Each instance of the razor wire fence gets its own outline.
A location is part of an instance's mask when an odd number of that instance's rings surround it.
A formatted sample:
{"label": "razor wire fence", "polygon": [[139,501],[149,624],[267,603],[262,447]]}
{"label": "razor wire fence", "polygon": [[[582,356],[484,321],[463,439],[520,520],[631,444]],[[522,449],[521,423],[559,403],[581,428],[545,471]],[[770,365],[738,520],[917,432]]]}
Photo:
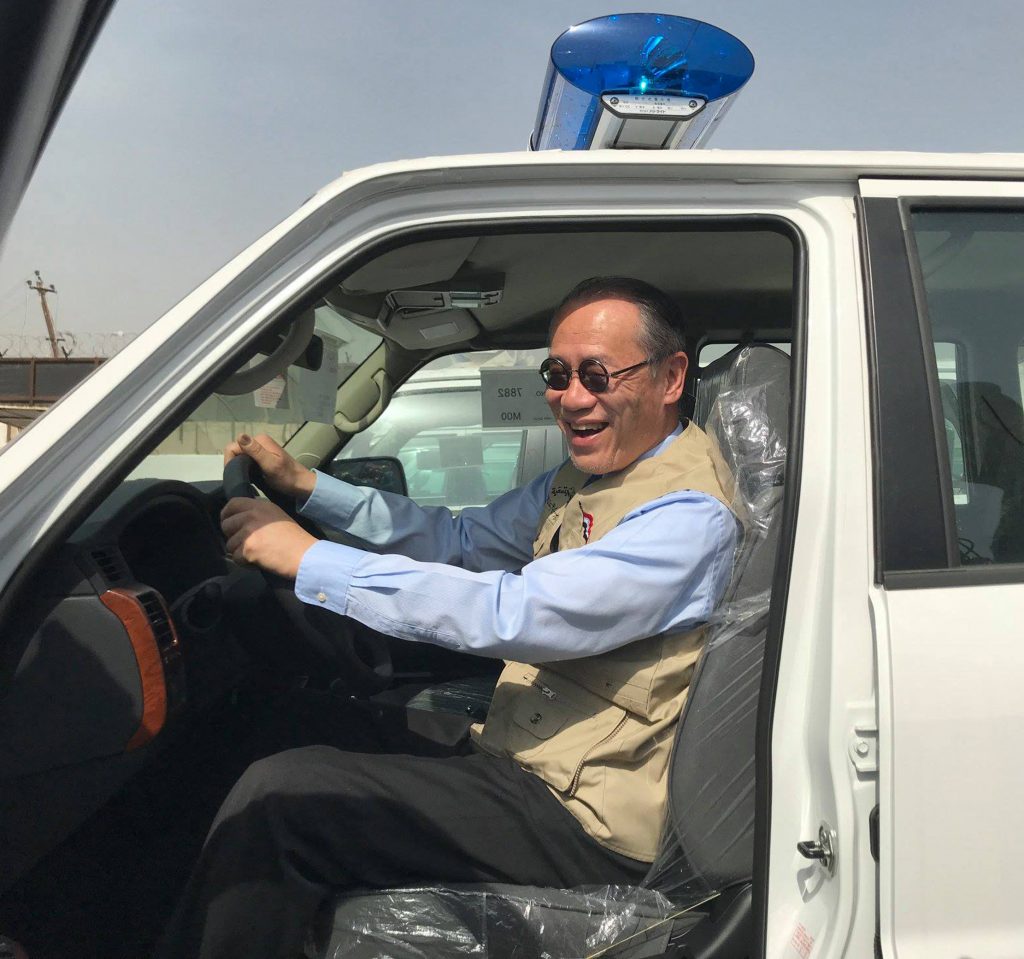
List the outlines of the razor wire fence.
{"label": "razor wire fence", "polygon": [[[136,337],[136,333],[123,331],[107,332],[83,332],[57,331],[56,340],[58,349],[64,358],[109,358],[118,352]],[[0,333],[0,358],[52,357],[50,338],[46,334]]]}

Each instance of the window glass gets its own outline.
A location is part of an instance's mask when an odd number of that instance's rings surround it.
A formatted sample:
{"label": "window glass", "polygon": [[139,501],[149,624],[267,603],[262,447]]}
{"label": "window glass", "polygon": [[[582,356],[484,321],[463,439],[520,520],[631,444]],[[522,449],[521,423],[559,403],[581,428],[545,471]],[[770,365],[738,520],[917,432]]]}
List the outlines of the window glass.
{"label": "window glass", "polygon": [[1012,211],[918,210],[912,216],[935,351],[934,355],[948,452],[954,510],[962,564],[1024,562],[1024,421],[1021,368],[1024,320],[1024,213]]}
{"label": "window glass", "polygon": [[[212,394],[145,459],[128,478],[153,477],[191,481],[218,479],[223,475],[223,448],[240,433],[265,433],[283,445],[306,421],[333,422],[337,389],[381,342],[381,338],[357,326],[325,303],[315,308],[315,332],[322,350],[316,370],[293,365],[257,389],[238,395]],[[261,354],[252,363],[267,359]]]}
{"label": "window glass", "polygon": [[547,350],[522,351],[493,351],[450,355],[433,361],[418,372],[397,392],[380,418],[346,444],[338,459],[387,456],[399,458],[405,473],[410,497],[422,506],[443,506],[453,510],[486,504],[533,477],[525,468],[524,459],[528,430],[520,427],[483,429],[481,413],[480,372],[482,368],[507,368],[536,370],[547,355]]}

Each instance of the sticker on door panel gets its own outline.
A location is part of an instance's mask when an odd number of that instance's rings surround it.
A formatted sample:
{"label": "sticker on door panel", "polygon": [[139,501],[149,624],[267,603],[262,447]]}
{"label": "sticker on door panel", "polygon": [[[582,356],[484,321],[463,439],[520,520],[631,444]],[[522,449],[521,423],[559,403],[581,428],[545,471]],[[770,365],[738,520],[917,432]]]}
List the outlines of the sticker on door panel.
{"label": "sticker on door panel", "polygon": [[785,959],[810,959],[816,939],[801,922],[797,922],[784,954]]}

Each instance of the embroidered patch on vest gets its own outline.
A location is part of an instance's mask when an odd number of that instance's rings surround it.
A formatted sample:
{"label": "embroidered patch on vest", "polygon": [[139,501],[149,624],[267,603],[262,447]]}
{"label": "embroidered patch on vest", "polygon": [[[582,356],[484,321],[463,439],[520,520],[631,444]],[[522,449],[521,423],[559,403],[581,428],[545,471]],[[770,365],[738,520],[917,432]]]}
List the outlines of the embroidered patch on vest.
{"label": "embroidered patch on vest", "polygon": [[579,504],[581,510],[582,518],[582,535],[584,543],[588,543],[592,531],[594,520],[593,515],[583,510],[582,503]]}

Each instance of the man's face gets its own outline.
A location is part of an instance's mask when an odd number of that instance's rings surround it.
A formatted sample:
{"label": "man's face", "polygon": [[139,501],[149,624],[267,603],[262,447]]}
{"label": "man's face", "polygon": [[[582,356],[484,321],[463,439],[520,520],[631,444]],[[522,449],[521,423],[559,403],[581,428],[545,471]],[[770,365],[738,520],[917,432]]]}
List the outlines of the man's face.
{"label": "man's face", "polygon": [[[677,423],[676,404],[682,391],[687,359],[680,353],[660,363],[653,378],[650,367],[642,367],[609,380],[607,391],[595,394],[585,389],[574,373],[566,390],[546,389],[546,399],[559,426],[565,436],[574,466],[589,474],[603,474],[623,469],[669,434]],[[549,353],[575,371],[585,359],[598,359],[610,373],[647,360],[635,337],[641,323],[638,306],[618,299],[601,299],[568,310],[554,325]]]}

